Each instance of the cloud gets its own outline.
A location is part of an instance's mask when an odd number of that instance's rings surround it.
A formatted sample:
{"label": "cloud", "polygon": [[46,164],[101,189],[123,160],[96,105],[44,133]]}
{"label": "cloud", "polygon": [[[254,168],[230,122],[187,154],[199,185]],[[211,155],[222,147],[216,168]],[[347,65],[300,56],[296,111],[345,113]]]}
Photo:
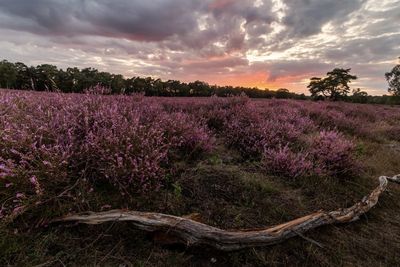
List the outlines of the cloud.
{"label": "cloud", "polygon": [[349,62],[367,63],[373,61],[386,61],[394,59],[398,55],[400,48],[400,33],[395,33],[397,34],[386,35],[375,37],[363,38],[359,38],[349,41],[338,47],[331,49],[326,49],[325,54],[326,58],[332,60],[339,60]]}
{"label": "cloud", "polygon": [[287,33],[290,38],[306,37],[315,34],[320,33],[323,25],[331,21],[338,23],[342,23],[347,20],[347,16],[360,8],[364,1],[365,0],[334,0],[336,1],[328,0],[284,0],[286,7],[286,11],[283,20],[284,25],[289,29]]}
{"label": "cloud", "polygon": [[0,41],[0,58],[32,64],[50,63],[64,68],[69,66],[92,67],[128,76],[139,75],[160,77],[164,79],[180,79],[187,81],[194,79],[204,80],[211,83],[279,88],[285,87],[306,93],[305,83],[310,76],[321,76],[334,67],[349,67],[360,78],[355,85],[374,92],[385,93],[387,87],[383,74],[391,68],[400,54],[400,36],[397,25],[400,18],[400,2],[395,0],[183,0],[158,0],[146,1],[132,0],[96,1],[74,0],[38,0],[34,1],[12,0],[1,0],[0,5],[0,34],[4,37]]}
{"label": "cloud", "polygon": [[267,80],[272,82],[282,78],[289,77],[302,77],[307,76],[305,77],[311,76],[316,73],[320,73],[323,74],[329,70],[331,66],[326,63],[309,60],[295,61],[289,60],[284,61],[275,61],[271,63],[266,66],[268,76]]}
{"label": "cloud", "polygon": [[2,27],[39,34],[72,36],[79,35],[88,35],[111,36],[142,41],[159,41],[176,34],[185,34],[196,26],[196,19],[190,11],[204,8],[202,1],[187,1],[183,0],[167,1],[160,0],[148,1],[124,1],[120,0],[108,1],[103,0],[97,1],[68,0],[64,1],[37,0],[33,1],[3,0],[1,4],[1,10],[5,17],[1,23]]}

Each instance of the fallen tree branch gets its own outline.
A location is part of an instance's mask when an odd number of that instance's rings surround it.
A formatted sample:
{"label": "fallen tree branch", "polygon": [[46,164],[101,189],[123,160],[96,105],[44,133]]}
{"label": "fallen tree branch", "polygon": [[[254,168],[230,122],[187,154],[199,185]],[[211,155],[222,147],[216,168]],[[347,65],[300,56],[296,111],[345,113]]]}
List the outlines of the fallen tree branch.
{"label": "fallen tree branch", "polygon": [[376,205],[380,196],[386,189],[389,181],[400,184],[400,175],[391,177],[383,176],[379,177],[379,185],[368,195],[351,207],[328,212],[324,211],[319,211],[285,223],[263,229],[251,230],[232,231],[224,230],[201,223],[188,218],[158,213],[132,211],[114,210],[102,212],[90,212],[85,214],[71,215],[55,220],[57,222],[76,222],[86,224],[98,224],[111,221],[129,221],[140,230],[151,232],[161,232],[166,233],[187,246],[191,246],[206,245],[222,251],[230,251],[253,247],[273,245],[281,242],[295,236],[300,235],[312,229],[325,225],[352,222],[359,219],[360,216],[367,212]]}

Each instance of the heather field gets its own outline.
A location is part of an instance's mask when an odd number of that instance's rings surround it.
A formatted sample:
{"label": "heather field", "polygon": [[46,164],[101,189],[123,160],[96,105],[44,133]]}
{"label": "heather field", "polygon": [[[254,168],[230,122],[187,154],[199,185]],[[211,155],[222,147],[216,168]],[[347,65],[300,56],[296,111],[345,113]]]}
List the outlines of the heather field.
{"label": "heather field", "polygon": [[398,266],[400,262],[400,186],[390,186],[390,193],[385,193],[375,208],[356,222],[342,225],[331,225],[307,232],[306,237],[296,237],[275,246],[223,253],[204,247],[163,246],[154,241],[151,235],[138,230],[128,223],[121,222],[98,225],[54,225],[50,223],[53,219],[72,213],[118,209],[158,212],[182,216],[198,212],[202,222],[225,229],[257,228],[281,223],[322,209],[329,210],[352,205],[377,185],[377,176],[400,174],[400,107],[392,106],[292,100],[255,100],[245,97],[172,98],[113,95],[102,95],[91,92],[84,94],[69,94],[0,90],[0,265],[31,266],[95,265],[128,266],[305,266]]}

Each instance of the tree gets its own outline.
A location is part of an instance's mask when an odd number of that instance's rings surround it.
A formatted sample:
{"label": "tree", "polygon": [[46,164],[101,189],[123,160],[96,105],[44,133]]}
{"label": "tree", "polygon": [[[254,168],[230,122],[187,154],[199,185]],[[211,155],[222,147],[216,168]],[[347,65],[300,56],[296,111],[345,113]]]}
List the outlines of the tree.
{"label": "tree", "polygon": [[[386,80],[388,81],[389,86],[388,91],[394,95],[396,96],[400,96],[400,64],[398,64],[389,72],[385,73]],[[400,61],[400,56],[399,59]]]}
{"label": "tree", "polygon": [[276,93],[276,98],[281,98],[285,99],[286,98],[290,98],[291,93],[290,92],[288,89],[284,88],[281,88],[277,90]]}
{"label": "tree", "polygon": [[64,81],[62,87],[64,92],[74,92],[76,93],[83,92],[83,89],[87,89],[82,87],[82,85],[83,75],[81,75],[81,71],[76,67],[72,68],[68,68],[65,72]]}
{"label": "tree", "polygon": [[337,100],[343,98],[349,94],[350,90],[349,83],[353,80],[357,79],[357,77],[350,74],[350,69],[335,68],[331,71],[327,73],[327,77],[323,78],[313,77],[310,80],[310,84],[306,87],[308,87],[312,97],[317,98],[322,96],[324,98],[328,98],[332,100]]}
{"label": "tree", "polygon": [[14,64],[7,61],[8,60],[2,60],[4,61],[0,61],[0,88],[15,88],[16,83],[17,79],[17,74],[18,74]]}
{"label": "tree", "polygon": [[79,82],[80,86],[80,90],[83,90],[95,86],[99,84],[103,86],[110,86],[109,84],[105,84],[106,80],[103,76],[101,80],[99,79],[101,75],[99,75],[99,71],[97,69],[93,68],[85,68],[80,71],[80,77],[81,75]]}
{"label": "tree", "polygon": [[195,96],[208,96],[212,95],[212,91],[210,85],[207,83],[202,81],[198,81],[197,79],[197,81],[189,83],[190,91],[190,95]]}
{"label": "tree", "polygon": [[16,87],[18,89],[28,90],[30,89],[34,90],[36,88],[35,87],[33,79],[34,71],[35,73],[34,68],[26,66],[24,63],[18,62],[14,64],[14,65],[17,72],[17,76]]}
{"label": "tree", "polygon": [[352,101],[358,103],[367,103],[368,99],[368,93],[364,91],[360,91],[362,90],[359,88],[353,90],[351,98]]}
{"label": "tree", "polygon": [[36,79],[36,85],[38,90],[40,90],[53,91],[58,90],[58,85],[57,76],[59,72],[56,66],[47,64],[43,64],[36,67],[35,77]]}
{"label": "tree", "polygon": [[117,94],[125,93],[126,85],[125,79],[124,79],[123,75],[119,75],[121,74],[117,75],[112,75],[111,86],[112,93]]}

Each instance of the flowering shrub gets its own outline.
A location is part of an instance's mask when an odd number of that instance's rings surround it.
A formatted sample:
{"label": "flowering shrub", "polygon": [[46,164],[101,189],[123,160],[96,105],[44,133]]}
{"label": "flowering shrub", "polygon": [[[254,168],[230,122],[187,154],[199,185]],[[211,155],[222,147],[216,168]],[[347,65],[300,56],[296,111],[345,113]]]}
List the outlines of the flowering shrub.
{"label": "flowering shrub", "polygon": [[310,144],[300,152],[293,152],[288,145],[275,148],[269,148],[264,151],[262,158],[262,164],[267,171],[271,173],[294,178],[301,176],[308,175],[326,176],[339,177],[343,175],[353,175],[357,170],[357,164],[354,158],[354,144],[350,141],[346,139],[338,131],[327,131],[323,130],[315,136],[310,139]]}
{"label": "flowering shrub", "polygon": [[[170,144],[165,142],[164,133],[163,129],[158,125],[151,127],[141,124],[139,118],[139,113],[134,110],[123,117],[116,107],[112,108],[109,107],[102,112],[93,114],[86,119],[87,122],[93,122],[86,125],[81,133],[81,144],[78,146],[73,159],[79,167],[83,175],[90,178],[94,181],[104,179],[110,181],[121,188],[127,188],[128,186],[135,190],[142,191],[160,186],[165,172],[161,165],[167,161],[167,155]],[[119,119],[114,118],[119,115]],[[79,166],[80,163],[85,165]]]}
{"label": "flowering shrub", "polygon": [[247,103],[241,106],[236,106],[230,109],[226,117],[223,134],[226,139],[228,145],[237,148],[241,154],[247,158],[253,158],[258,159],[266,148],[276,148],[288,143],[295,144],[300,141],[301,136],[314,129],[314,125],[310,118],[302,115],[297,109],[293,109],[286,106],[261,106],[254,103]]}
{"label": "flowering shrub", "polygon": [[334,109],[327,109],[322,106],[316,106],[309,108],[309,115],[320,127],[328,129],[337,129],[351,133],[355,133],[358,128],[358,121],[354,119],[342,112],[338,110]]}
{"label": "flowering shrub", "polygon": [[11,176],[12,176],[12,172],[10,168],[5,164],[7,163],[4,159],[0,158],[0,180],[1,178],[5,178]]}
{"label": "flowering shrub", "polygon": [[107,95],[111,94],[111,89],[110,87],[106,87],[99,84],[96,85],[88,88],[87,87],[84,91],[85,94],[105,95]]}
{"label": "flowering shrub", "polygon": [[343,135],[336,131],[327,131],[323,130],[315,137],[311,140],[310,153],[311,159],[314,163],[314,170],[316,174],[323,176],[336,176],[354,174],[357,165],[353,156],[354,146],[352,142],[345,139]]}
{"label": "flowering shrub", "polygon": [[211,132],[204,126],[205,122],[197,121],[191,116],[182,112],[177,112],[166,115],[160,123],[164,130],[165,136],[174,149],[176,149],[179,153],[184,155],[195,156],[200,154],[204,152],[210,152],[213,145],[213,140],[210,138]]}
{"label": "flowering shrub", "polygon": [[[200,104],[194,105],[190,102],[190,108],[185,108],[185,110],[197,116],[197,119],[204,120],[209,128],[214,131],[218,133],[223,133],[225,128],[225,127],[229,126],[233,116],[236,116],[237,113],[243,111],[248,110],[250,101],[248,97],[244,95],[239,96],[235,96],[223,97],[213,96],[207,101]],[[250,116],[253,116],[258,113],[255,113]]]}
{"label": "flowering shrub", "polygon": [[265,134],[263,126],[257,113],[254,113],[253,106],[243,105],[245,106],[240,106],[232,107],[228,112],[225,118],[223,131],[222,135],[227,145],[236,148],[245,158],[257,158],[259,155],[263,147],[263,143]]}
{"label": "flowering shrub", "polygon": [[266,149],[263,154],[262,163],[265,169],[269,172],[275,174],[294,178],[310,174],[313,166],[311,162],[307,157],[309,155],[300,153],[294,153],[287,145],[276,149]]}
{"label": "flowering shrub", "polygon": [[162,184],[171,164],[170,160],[180,155],[191,155],[192,159],[213,148],[213,137],[203,122],[191,115],[181,112],[168,112],[156,101],[134,96],[105,96],[93,94],[86,95],[43,93],[37,98],[33,92],[15,92],[1,91],[0,96],[0,110],[2,117],[0,121],[0,176],[11,194],[24,193],[24,201],[32,197],[38,197],[45,194],[49,185],[58,183],[65,184],[82,177],[95,183],[107,181],[121,189],[141,192],[159,188]]}
{"label": "flowering shrub", "polygon": [[399,140],[400,109],[395,107],[284,100],[251,100],[245,96],[221,98],[151,98],[138,94],[129,96],[119,95],[110,96],[104,88],[96,87],[88,90],[87,94],[65,94],[0,90],[0,182],[7,194],[7,202],[2,207],[0,214],[20,212],[24,203],[45,197],[50,187],[66,186],[80,178],[89,181],[90,185],[107,182],[124,191],[143,192],[156,189],[165,184],[165,177],[171,174],[176,161],[195,160],[213,149],[215,138],[222,144],[238,151],[244,160],[260,161],[263,169],[276,175],[291,177],[299,177],[308,175],[340,177],[355,173],[358,165],[354,157],[354,144],[340,132],[378,140]]}

